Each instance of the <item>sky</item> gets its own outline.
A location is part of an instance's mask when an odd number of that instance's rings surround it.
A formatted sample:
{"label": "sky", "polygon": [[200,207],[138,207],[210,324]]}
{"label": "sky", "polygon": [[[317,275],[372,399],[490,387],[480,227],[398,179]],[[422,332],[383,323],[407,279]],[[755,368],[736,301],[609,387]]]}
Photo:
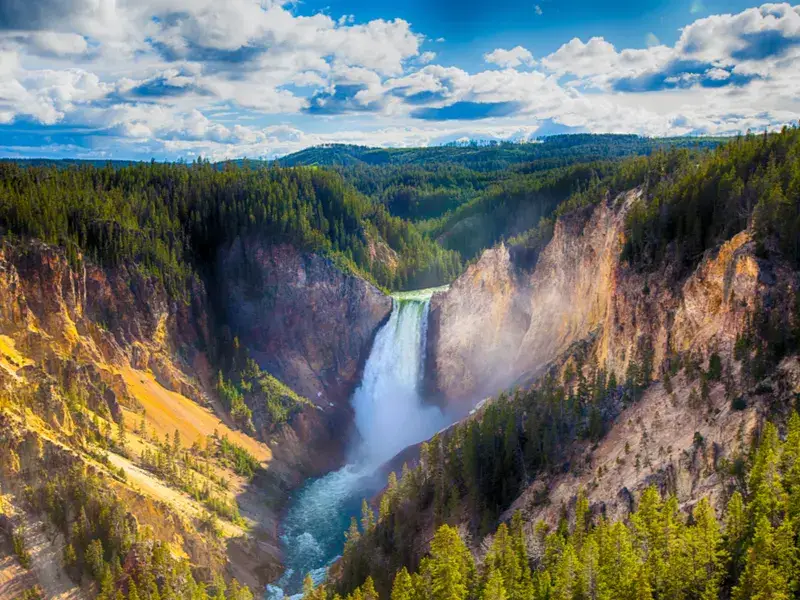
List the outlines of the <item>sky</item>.
{"label": "sky", "polygon": [[712,0],[605,0],[299,0],[287,3],[279,0],[0,0],[0,157],[119,159],[272,158],[318,144],[343,143],[398,147],[435,145],[464,140],[529,140],[562,132],[633,133],[650,136],[722,135],[776,128],[800,119],[800,6]]}

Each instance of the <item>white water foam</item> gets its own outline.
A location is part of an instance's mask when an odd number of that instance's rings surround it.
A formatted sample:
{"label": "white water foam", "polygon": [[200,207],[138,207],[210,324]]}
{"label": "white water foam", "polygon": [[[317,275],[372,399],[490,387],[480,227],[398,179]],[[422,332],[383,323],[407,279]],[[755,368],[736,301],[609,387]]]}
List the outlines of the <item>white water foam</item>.
{"label": "white water foam", "polygon": [[300,594],[303,577],[309,572],[316,584],[324,580],[327,568],[341,552],[350,517],[359,514],[361,499],[376,493],[385,482],[376,482],[373,476],[377,468],[406,447],[428,438],[448,423],[440,410],[422,402],[421,387],[424,370],[427,323],[430,297],[439,288],[398,294],[393,297],[393,308],[389,319],[376,335],[370,355],[365,365],[362,380],[352,399],[358,436],[351,444],[349,455],[351,463],[337,471],[307,483],[296,495],[282,525],[283,534],[281,538],[287,570],[276,583],[267,587],[266,596],[267,600],[281,600],[287,596]]}

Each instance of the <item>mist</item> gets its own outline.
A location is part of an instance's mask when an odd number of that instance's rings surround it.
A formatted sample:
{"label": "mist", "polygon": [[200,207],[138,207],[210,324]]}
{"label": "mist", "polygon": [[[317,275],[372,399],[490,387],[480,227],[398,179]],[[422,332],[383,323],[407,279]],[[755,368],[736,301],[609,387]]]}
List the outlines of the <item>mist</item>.
{"label": "mist", "polygon": [[279,580],[267,588],[266,600],[280,600],[288,596],[300,600],[303,576],[309,572],[316,583],[325,579],[326,569],[341,553],[344,539],[342,532],[346,530],[352,516],[358,516],[362,498],[369,498],[384,486],[386,481],[380,467],[405,448],[428,438],[453,421],[453,417],[445,417],[438,407],[426,404],[421,396],[430,298],[439,288],[393,295],[393,308],[389,319],[378,332],[365,365],[361,383],[351,398],[357,433],[349,444],[347,465],[321,478],[307,482],[295,496],[282,524],[283,533],[281,537],[287,569]]}
{"label": "mist", "polygon": [[352,401],[359,438],[350,446],[350,462],[367,467],[376,468],[406,447],[428,438],[448,423],[438,407],[425,404],[420,393],[424,371],[424,363],[430,293],[394,297],[393,310],[389,320],[377,335],[365,367],[361,384],[354,394]]}

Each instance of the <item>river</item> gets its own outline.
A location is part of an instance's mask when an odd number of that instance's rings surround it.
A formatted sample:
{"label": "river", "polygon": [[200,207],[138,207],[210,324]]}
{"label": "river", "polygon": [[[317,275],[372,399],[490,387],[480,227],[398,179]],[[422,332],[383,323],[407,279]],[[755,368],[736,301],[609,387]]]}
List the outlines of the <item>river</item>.
{"label": "river", "polygon": [[348,444],[348,465],[323,477],[309,481],[293,495],[286,517],[282,524],[281,542],[284,553],[286,570],[281,578],[267,589],[266,600],[276,600],[301,593],[302,581],[308,572],[317,583],[324,580],[328,566],[338,558],[344,546],[344,534],[352,516],[359,516],[362,499],[371,496],[386,484],[375,475],[379,467],[406,447],[428,438],[448,424],[440,409],[422,402],[421,387],[424,373],[428,315],[430,300],[433,293],[444,287],[393,294],[393,312],[377,334],[365,365],[362,380],[351,399],[354,411],[357,436]]}

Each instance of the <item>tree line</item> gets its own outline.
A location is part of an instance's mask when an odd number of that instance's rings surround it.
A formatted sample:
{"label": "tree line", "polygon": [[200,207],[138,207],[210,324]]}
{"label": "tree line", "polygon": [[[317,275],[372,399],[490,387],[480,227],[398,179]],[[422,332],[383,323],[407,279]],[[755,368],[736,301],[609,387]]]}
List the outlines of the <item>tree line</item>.
{"label": "tree line", "polygon": [[683,274],[698,263],[703,254],[748,227],[752,230],[762,256],[779,253],[796,268],[800,263],[800,128],[786,126],[780,133],[739,136],[702,157],[683,151],[652,157],[649,164],[645,197],[634,205],[627,216],[626,226],[627,238],[623,256],[638,268],[650,271],[664,259],[672,260]]}
{"label": "tree line", "polygon": [[[305,250],[330,254],[344,266],[387,288],[402,289],[439,284],[453,279],[460,270],[460,257],[428,240],[414,226],[361,195],[335,173],[312,168],[240,167],[218,168],[204,161],[188,164],[139,163],[119,168],[87,166],[65,168],[22,166],[12,163],[0,163],[0,224],[8,234],[25,235],[64,247],[73,263],[82,255],[104,266],[132,262],[161,279],[173,295],[185,294],[189,278],[206,270],[221,245],[231,242],[236,236],[261,235],[278,242],[290,242]],[[398,255],[396,268],[375,260],[373,245],[385,242]]]}
{"label": "tree line", "polygon": [[[565,512],[552,531],[543,521],[533,525],[523,522],[519,511],[476,548],[464,530],[444,523],[436,530],[426,555],[414,569],[403,567],[392,571],[391,584],[382,592],[371,575],[342,595],[332,585],[316,587],[307,579],[303,600],[593,600],[706,600],[724,598],[735,600],[791,600],[800,592],[800,415],[791,414],[783,441],[773,423],[766,423],[748,460],[749,469],[730,490],[720,519],[708,498],[701,498],[689,511],[682,511],[674,495],[662,495],[653,485],[643,491],[634,511],[624,520],[614,521],[592,514],[586,496],[580,491],[570,519]],[[386,516],[370,519],[368,512],[362,522],[362,530],[349,531],[348,543],[357,535],[369,535]]]}

